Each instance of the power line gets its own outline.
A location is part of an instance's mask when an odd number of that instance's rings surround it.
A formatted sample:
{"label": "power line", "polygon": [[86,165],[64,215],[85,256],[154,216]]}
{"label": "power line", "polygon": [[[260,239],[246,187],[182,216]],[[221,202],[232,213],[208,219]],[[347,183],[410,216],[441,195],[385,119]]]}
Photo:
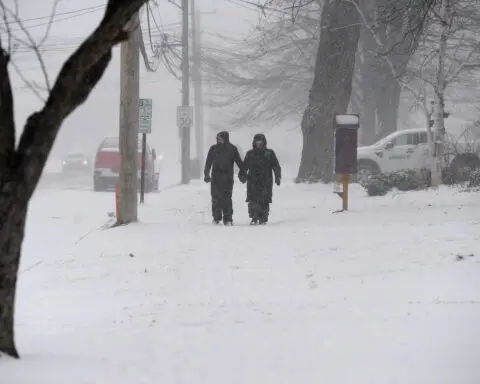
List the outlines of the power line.
{"label": "power line", "polygon": [[24,28],[13,29],[7,31],[9,32],[21,32],[27,30],[27,31],[32,29],[57,23],[63,21],[68,20],[82,16],[90,14],[95,13],[103,9],[105,7],[101,7],[103,8],[100,8],[82,12],[78,11],[77,14],[59,19],[54,19],[50,21],[29,26],[25,26]]}
{"label": "power line", "polygon": [[[98,6],[93,6],[66,12],[56,13],[53,15],[44,16],[26,19],[20,19],[22,23],[47,19],[49,20],[56,17],[56,16],[60,16],[69,15],[81,12],[88,11],[96,10],[105,9],[105,5],[102,5]],[[3,23],[1,24],[2,26],[6,24],[15,24],[19,22],[14,20],[12,21],[7,21],[7,23]]]}
{"label": "power line", "polygon": [[[49,36],[47,42],[43,43],[41,47],[58,46],[64,46],[72,44],[80,44],[85,40],[85,36],[71,36],[67,37],[53,36]],[[172,30],[182,25],[178,22],[174,23],[164,25],[164,31]],[[160,36],[160,34],[155,32],[151,34],[154,36]],[[27,47],[23,48],[28,51],[31,50]],[[35,36],[31,36],[34,40],[38,37]],[[28,26],[26,29],[29,30]]]}

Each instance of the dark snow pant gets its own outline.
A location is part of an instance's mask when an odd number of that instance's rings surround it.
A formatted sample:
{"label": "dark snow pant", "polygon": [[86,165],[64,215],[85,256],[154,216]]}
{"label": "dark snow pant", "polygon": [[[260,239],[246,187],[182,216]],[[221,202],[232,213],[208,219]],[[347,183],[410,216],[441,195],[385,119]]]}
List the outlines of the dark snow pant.
{"label": "dark snow pant", "polygon": [[233,208],[232,199],[233,183],[226,182],[224,183],[212,183],[211,186],[212,208],[212,212],[213,220],[218,221],[218,222],[223,220],[224,223],[228,222],[232,222],[233,218]]}
{"label": "dark snow pant", "polygon": [[248,202],[248,207],[249,217],[252,219],[258,220],[263,222],[267,222],[268,221],[269,213],[269,205],[270,205],[268,201],[261,201],[257,202],[253,201]]}

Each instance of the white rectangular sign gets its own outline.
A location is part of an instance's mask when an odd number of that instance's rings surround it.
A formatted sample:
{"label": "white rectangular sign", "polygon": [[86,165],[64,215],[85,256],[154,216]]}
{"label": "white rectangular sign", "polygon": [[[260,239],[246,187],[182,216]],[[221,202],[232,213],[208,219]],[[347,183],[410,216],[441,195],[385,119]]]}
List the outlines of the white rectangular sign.
{"label": "white rectangular sign", "polygon": [[147,134],[151,133],[152,108],[152,99],[140,99],[139,106],[139,134]]}
{"label": "white rectangular sign", "polygon": [[192,106],[188,106],[184,107],[180,106],[181,107],[177,107],[177,126],[182,129],[185,128],[191,128],[193,124],[193,108]]}

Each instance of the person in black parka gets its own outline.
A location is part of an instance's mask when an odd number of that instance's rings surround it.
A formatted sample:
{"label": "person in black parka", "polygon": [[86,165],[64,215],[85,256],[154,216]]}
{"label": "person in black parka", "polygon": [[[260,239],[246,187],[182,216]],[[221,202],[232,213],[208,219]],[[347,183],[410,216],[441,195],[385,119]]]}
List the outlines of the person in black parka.
{"label": "person in black parka", "polygon": [[234,182],[234,163],[236,163],[239,169],[238,177],[244,183],[246,178],[244,170],[243,164],[236,146],[230,143],[228,132],[223,131],[216,134],[217,144],[210,147],[207,157],[204,170],[204,180],[206,183],[211,182],[212,215],[214,224],[219,224],[222,220],[225,225],[233,225],[233,217],[232,194]]}
{"label": "person in black parka", "polygon": [[279,187],[281,180],[281,168],[275,153],[272,149],[267,148],[267,141],[265,135],[261,134],[256,134],[253,139],[253,148],[247,152],[244,162],[244,169],[247,174],[247,198],[249,215],[251,219],[251,225],[260,224],[265,224],[268,222],[270,202],[272,202],[273,176],[275,177],[275,182]]}

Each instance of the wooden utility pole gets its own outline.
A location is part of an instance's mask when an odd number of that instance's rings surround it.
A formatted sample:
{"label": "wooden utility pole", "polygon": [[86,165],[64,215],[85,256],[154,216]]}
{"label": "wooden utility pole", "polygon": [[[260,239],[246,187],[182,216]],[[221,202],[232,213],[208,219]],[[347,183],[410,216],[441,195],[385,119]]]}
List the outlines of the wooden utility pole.
{"label": "wooden utility pole", "polygon": [[[189,86],[190,77],[189,50],[189,0],[182,0],[182,107],[188,107],[190,103]],[[181,133],[181,184],[188,184],[190,180],[190,137],[191,135],[189,127],[183,127]]]}
{"label": "wooden utility pole", "polygon": [[200,16],[200,12],[195,7],[195,0],[191,0],[192,36],[192,48],[193,52],[192,73],[192,77],[194,89],[194,121],[196,144],[196,157],[200,165],[198,177],[201,178],[203,174],[202,169],[202,165],[204,161],[204,150],[205,146],[203,106],[203,94],[201,74],[201,61]]}
{"label": "wooden utility pole", "polygon": [[138,12],[129,23],[128,28],[131,32],[129,39],[121,43],[121,67],[120,114],[119,135],[120,163],[119,186],[119,201],[117,221],[119,225],[126,224],[137,221],[137,195],[138,173],[138,142],[139,120],[139,41],[140,33]]}

